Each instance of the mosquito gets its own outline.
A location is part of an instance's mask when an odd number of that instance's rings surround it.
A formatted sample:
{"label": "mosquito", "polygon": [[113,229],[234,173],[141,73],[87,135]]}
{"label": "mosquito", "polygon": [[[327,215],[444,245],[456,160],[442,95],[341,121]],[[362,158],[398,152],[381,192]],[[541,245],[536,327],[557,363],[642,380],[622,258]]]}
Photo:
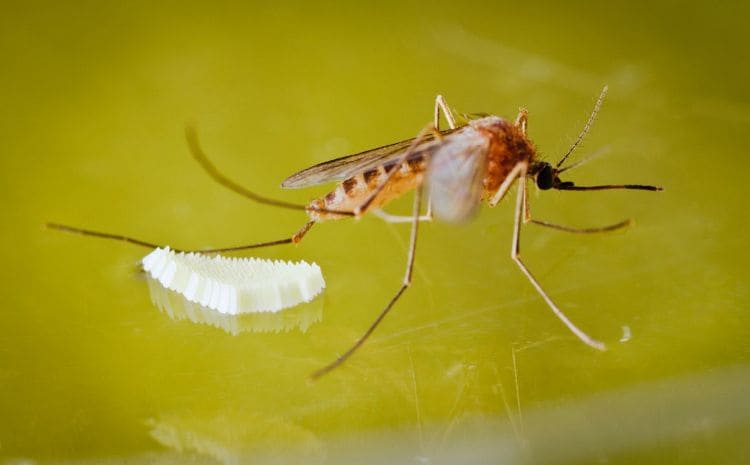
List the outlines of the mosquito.
{"label": "mosquito", "polygon": [[[465,222],[474,217],[483,200],[492,208],[504,198],[514,183],[518,183],[510,256],[551,310],[579,340],[596,350],[606,350],[605,344],[591,337],[572,322],[551,298],[521,259],[520,242],[522,225],[529,223],[571,233],[596,233],[617,230],[630,225],[630,220],[596,228],[575,228],[532,218],[528,200],[528,182],[532,180],[540,190],[591,191],[621,189],[628,190],[661,191],[661,187],[638,184],[612,184],[580,186],[560,178],[563,173],[582,164],[586,159],[567,165],[563,165],[588,133],[609,89],[605,86],[580,134],[562,158],[554,165],[539,158],[534,145],[527,136],[528,112],[522,108],[513,122],[497,116],[465,117],[466,122],[460,125],[445,99],[440,94],[435,99],[433,119],[416,137],[318,164],[293,174],[282,182],[281,188],[303,188],[336,181],[340,182],[332,191],[306,205],[295,204],[262,196],[241,186],[223,174],[211,163],[201,147],[195,127],[187,125],[186,137],[192,155],[213,179],[227,188],[256,202],[282,208],[305,211],[309,220],[292,236],[278,240],[248,245],[204,250],[199,252],[226,252],[299,242],[316,223],[347,218],[359,218],[370,212],[389,223],[410,223],[410,239],[404,275],[400,286],[367,329],[348,349],[327,365],[312,373],[312,379],[321,377],[344,363],[364,344],[411,284],[420,221],[438,220],[455,223]],[[48,223],[49,228],[121,241],[147,247],[159,245],[125,236]],[[414,191],[411,215],[403,216],[388,213],[381,207],[410,191]],[[442,114],[449,128],[440,130],[440,114]],[[422,214],[422,201],[426,192],[426,209]]]}

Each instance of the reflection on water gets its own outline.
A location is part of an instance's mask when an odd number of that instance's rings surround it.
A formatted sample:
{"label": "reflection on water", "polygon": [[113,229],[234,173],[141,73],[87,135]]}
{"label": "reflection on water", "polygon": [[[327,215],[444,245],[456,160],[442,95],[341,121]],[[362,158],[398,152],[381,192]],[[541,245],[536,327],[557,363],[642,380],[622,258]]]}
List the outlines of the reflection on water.
{"label": "reflection on water", "polygon": [[147,281],[152,304],[175,321],[186,320],[199,324],[203,324],[215,327],[233,335],[245,332],[285,332],[298,329],[304,333],[314,323],[319,322],[322,318],[323,299],[319,299],[277,312],[267,312],[249,313],[238,315],[223,314],[217,311],[190,301],[177,292],[165,288],[155,279],[147,277]]}
{"label": "reflection on water", "polygon": [[151,429],[149,434],[161,444],[180,453],[193,453],[212,458],[225,465],[248,463],[287,463],[284,458],[292,457],[305,463],[321,463],[325,457],[325,446],[314,433],[287,420],[260,415],[232,413],[219,415],[209,418],[184,417],[172,415],[162,416],[158,419],[151,419],[146,422]]}

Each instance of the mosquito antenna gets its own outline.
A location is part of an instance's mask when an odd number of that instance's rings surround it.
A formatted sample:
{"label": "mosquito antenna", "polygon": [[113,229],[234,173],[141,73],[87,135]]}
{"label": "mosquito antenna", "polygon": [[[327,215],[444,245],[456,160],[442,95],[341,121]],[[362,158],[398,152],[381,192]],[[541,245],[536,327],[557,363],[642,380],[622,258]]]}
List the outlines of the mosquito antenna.
{"label": "mosquito antenna", "polygon": [[557,170],[558,174],[578,167],[587,163],[594,159],[599,157],[609,152],[610,146],[605,146],[583,158],[565,167],[563,167]]}
{"label": "mosquito antenna", "polygon": [[[64,232],[105,239],[124,242],[151,249],[163,247],[163,245],[152,243],[128,236],[85,229],[56,223],[48,222],[45,227]],[[246,245],[211,249],[191,250],[171,249],[177,252],[189,252],[214,253],[236,251],[290,243],[294,242],[294,237],[273,241]]]}
{"label": "mosquito antenna", "polygon": [[609,87],[605,84],[599,96],[592,112],[578,137],[568,151],[558,163],[555,168],[559,168],[564,162],[578,146],[582,141],[590,129],[600,109]]}
{"label": "mosquito antenna", "polygon": [[648,185],[631,184],[613,185],[580,186],[577,186],[571,183],[566,183],[564,182],[557,186],[553,186],[554,188],[559,190],[582,191],[592,191],[605,190],[622,189],[635,190],[658,191],[662,191],[663,187]]}
{"label": "mosquito antenna", "polygon": [[327,213],[332,213],[345,216],[354,216],[354,212],[322,209],[310,206],[301,205],[262,196],[247,189],[228,178],[218,170],[215,166],[208,158],[200,145],[196,129],[193,125],[187,124],[185,130],[187,142],[192,155],[205,171],[216,181],[223,186],[237,193],[258,203],[299,211],[313,211]]}

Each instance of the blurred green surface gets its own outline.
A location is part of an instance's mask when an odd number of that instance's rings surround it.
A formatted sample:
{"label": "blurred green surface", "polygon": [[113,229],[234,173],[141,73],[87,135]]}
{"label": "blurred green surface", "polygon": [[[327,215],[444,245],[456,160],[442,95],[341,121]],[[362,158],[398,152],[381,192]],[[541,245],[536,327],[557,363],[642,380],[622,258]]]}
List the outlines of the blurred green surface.
{"label": "blurred green surface", "polygon": [[[2,306],[0,320],[0,460],[10,463],[40,462],[151,463],[738,463],[750,456],[750,382],[746,184],[750,98],[746,21],[750,11],[740,2],[504,3],[393,3],[376,6],[243,4],[6,2],[0,16],[1,94]],[[407,225],[387,225],[375,218],[321,224],[298,246],[257,251],[257,256],[315,261],[322,266],[329,286],[312,310],[297,310],[301,322],[264,323],[264,330],[221,331],[222,324],[195,324],[157,309],[136,263],[147,251],[126,245],[43,230],[45,220],[137,236],[178,247],[209,247],[276,239],[289,235],[305,221],[304,215],[256,205],[214,184],[189,157],[183,137],[183,123],[195,120],[212,160],[241,183],[266,195],[303,203],[327,190],[281,191],[277,184],[289,174],[314,163],[415,135],[430,120],[434,96],[441,92],[458,111],[494,113],[511,119],[522,105],[530,110],[529,132],[545,159],[556,160],[575,139],[604,83],[611,93],[578,157],[607,146],[609,154],[570,173],[577,183],[632,182],[663,184],[665,192],[532,193],[532,211],[538,219],[589,227],[633,217],[637,224],[625,232],[596,236],[575,236],[528,226],[521,244],[526,262],[572,320],[611,347],[600,354],[578,342],[547,308],[509,258],[513,206],[507,201],[465,226],[428,224],[421,228],[414,284],[373,337],[348,364],[314,384],[305,377],[340,354],[361,334],[400,283],[408,237]],[[406,212],[408,198],[394,207]]]}

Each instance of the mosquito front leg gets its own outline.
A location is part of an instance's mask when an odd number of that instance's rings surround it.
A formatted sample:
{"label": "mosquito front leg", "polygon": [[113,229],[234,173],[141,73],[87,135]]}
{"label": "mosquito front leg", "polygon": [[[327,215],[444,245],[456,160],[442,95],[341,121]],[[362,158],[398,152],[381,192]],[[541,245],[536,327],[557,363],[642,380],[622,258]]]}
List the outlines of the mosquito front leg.
{"label": "mosquito front leg", "polygon": [[447,103],[442,95],[438,95],[435,100],[434,115],[434,127],[439,129],[439,114],[441,109],[450,129],[455,129],[456,125],[454,116]]}
{"label": "mosquito front leg", "polygon": [[381,312],[362,336],[344,353],[331,363],[313,373],[310,378],[316,379],[326,374],[346,361],[358,348],[362,346],[369,337],[386,316],[411,283],[417,240],[419,221],[419,215],[422,191],[421,179],[420,183],[415,190],[410,241],[405,273],[401,286]]}
{"label": "mosquito front leg", "polygon": [[527,165],[524,163],[520,163],[516,166],[520,168],[518,176],[519,184],[515,213],[514,227],[511,252],[511,257],[517,264],[521,270],[553,312],[581,341],[593,348],[600,350],[605,350],[606,346],[601,342],[594,339],[589,336],[572,323],[567,317],[557,306],[547,294],[536,279],[522,261],[520,257],[520,232],[523,221],[524,209],[524,202],[526,186],[526,175]]}
{"label": "mosquito front leg", "polygon": [[581,228],[567,226],[529,218],[525,222],[565,232],[587,234],[609,232],[614,231],[628,227],[633,224],[633,219],[627,219],[620,222],[609,225],[599,227]]}
{"label": "mosquito front leg", "polygon": [[523,205],[524,210],[523,219],[524,224],[529,223],[565,232],[586,234],[595,233],[600,233],[613,231],[625,228],[629,226],[634,222],[630,219],[627,219],[620,222],[609,225],[599,227],[581,228],[562,225],[540,220],[533,219],[530,210],[528,199],[528,189],[524,189],[524,201]]}
{"label": "mosquito front leg", "polygon": [[519,177],[522,169],[525,169],[525,164],[519,163],[513,168],[506,178],[505,178],[495,194],[489,202],[489,206],[492,207],[496,206],[499,201],[502,200],[505,195],[509,189],[515,179]]}
{"label": "mosquito front leg", "polygon": [[[532,220],[531,215],[528,196],[528,189],[524,188],[523,191],[523,203],[524,215],[523,213],[524,224]],[[526,178],[521,178],[525,186],[526,182]]]}

